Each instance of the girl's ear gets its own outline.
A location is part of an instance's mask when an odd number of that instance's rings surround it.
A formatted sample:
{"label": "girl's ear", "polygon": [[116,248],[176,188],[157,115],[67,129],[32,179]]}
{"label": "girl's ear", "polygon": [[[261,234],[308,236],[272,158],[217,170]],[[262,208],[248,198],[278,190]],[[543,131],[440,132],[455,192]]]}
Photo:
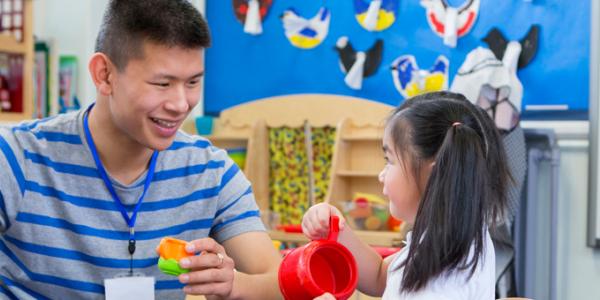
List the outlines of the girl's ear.
{"label": "girl's ear", "polygon": [[88,68],[92,79],[99,93],[107,96],[112,93],[112,84],[111,86],[113,72],[115,72],[115,68],[106,55],[102,53],[95,53],[91,58],[89,62]]}
{"label": "girl's ear", "polygon": [[427,171],[431,172],[431,171],[436,164],[437,163],[433,160],[428,166],[429,170]]}

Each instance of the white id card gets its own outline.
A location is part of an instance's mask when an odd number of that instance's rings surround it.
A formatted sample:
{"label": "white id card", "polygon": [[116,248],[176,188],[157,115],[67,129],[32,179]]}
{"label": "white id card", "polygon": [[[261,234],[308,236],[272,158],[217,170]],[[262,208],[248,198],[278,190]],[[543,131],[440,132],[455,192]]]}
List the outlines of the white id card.
{"label": "white id card", "polygon": [[108,279],[104,279],[105,293],[105,300],[129,300],[133,299],[146,300],[154,300],[155,298],[154,291],[155,281],[154,277],[138,277],[135,276],[131,277],[124,277]]}

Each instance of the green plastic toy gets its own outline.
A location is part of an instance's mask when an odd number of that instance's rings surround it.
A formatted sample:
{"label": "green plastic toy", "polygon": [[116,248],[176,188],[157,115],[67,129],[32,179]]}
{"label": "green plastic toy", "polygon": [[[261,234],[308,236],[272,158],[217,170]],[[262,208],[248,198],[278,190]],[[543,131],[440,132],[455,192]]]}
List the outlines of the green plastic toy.
{"label": "green plastic toy", "polygon": [[183,258],[188,257],[193,255],[186,252],[185,247],[187,243],[184,241],[172,238],[163,238],[159,245],[159,251],[160,257],[158,263],[158,268],[164,273],[169,275],[178,276],[185,273],[187,273],[191,270],[179,267],[179,261]]}

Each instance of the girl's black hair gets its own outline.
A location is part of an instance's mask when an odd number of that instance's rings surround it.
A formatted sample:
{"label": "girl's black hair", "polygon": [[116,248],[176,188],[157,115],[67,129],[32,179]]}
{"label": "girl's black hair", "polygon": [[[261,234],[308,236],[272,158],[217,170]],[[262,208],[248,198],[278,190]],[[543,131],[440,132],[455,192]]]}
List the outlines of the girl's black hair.
{"label": "girl's black hair", "polygon": [[[424,288],[430,280],[447,272],[470,269],[470,277],[475,270],[483,250],[486,230],[502,217],[506,204],[506,191],[511,178],[500,136],[493,122],[485,112],[471,103],[463,95],[447,92],[435,92],[414,97],[405,101],[401,106],[394,110],[387,123],[387,130],[397,154],[404,167],[410,167],[415,179],[420,178],[420,171],[425,163],[434,163],[425,189],[422,193],[413,229],[412,238],[407,258],[399,268],[404,268],[401,292],[413,292]],[[469,252],[473,245],[474,253]]]}

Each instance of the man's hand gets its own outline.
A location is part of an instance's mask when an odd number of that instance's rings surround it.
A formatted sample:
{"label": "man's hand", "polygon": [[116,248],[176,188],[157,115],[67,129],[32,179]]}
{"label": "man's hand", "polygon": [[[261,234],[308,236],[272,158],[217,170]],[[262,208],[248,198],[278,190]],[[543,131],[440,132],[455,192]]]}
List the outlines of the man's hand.
{"label": "man's hand", "polygon": [[197,295],[214,295],[219,297],[226,298],[230,295],[233,287],[234,273],[235,262],[226,254],[225,248],[210,238],[204,238],[189,242],[186,247],[187,253],[200,253],[200,255],[191,256],[187,258],[181,259],[179,263],[181,267],[191,269],[189,273],[183,274],[178,277],[180,282],[187,285],[182,289],[186,294]]}

